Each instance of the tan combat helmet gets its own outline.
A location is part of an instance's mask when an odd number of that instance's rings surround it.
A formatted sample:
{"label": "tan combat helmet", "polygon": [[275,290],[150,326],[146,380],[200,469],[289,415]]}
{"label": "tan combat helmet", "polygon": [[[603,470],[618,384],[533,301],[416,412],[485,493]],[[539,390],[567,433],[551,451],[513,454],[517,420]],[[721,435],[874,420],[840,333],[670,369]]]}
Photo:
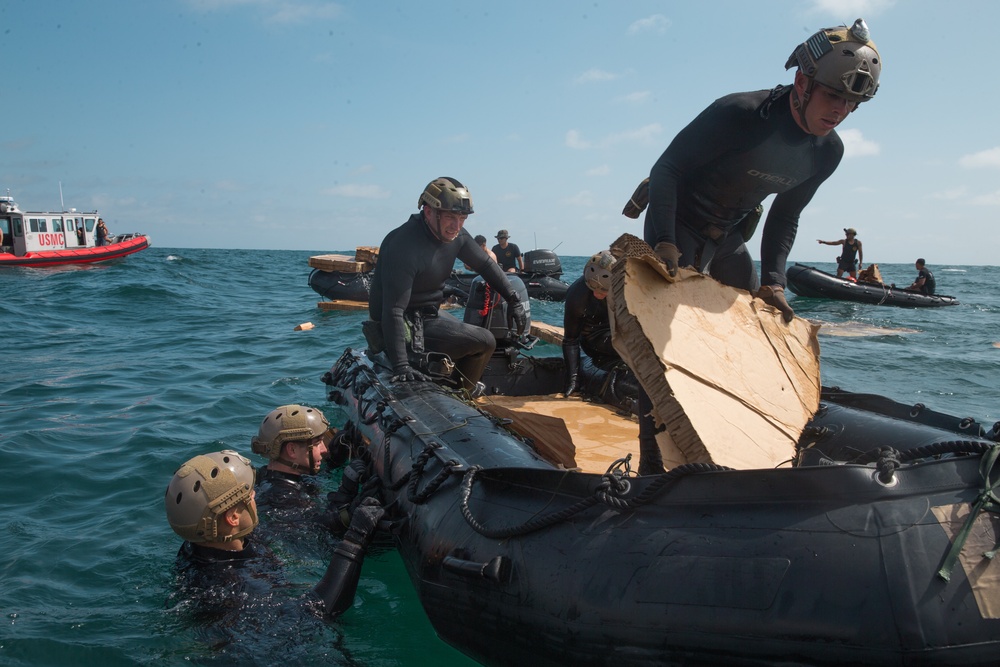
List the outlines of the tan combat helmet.
{"label": "tan combat helmet", "polygon": [[804,75],[815,81],[831,88],[850,101],[860,103],[871,99],[878,89],[881,69],[881,57],[875,45],[871,40],[869,30],[863,19],[858,18],[850,28],[843,26],[820,30],[794,50],[786,62],[785,69],[797,66]]}
{"label": "tan combat helmet", "polygon": [[[175,532],[182,538],[192,543],[229,541],[248,535],[257,525],[259,520],[254,506],[251,502],[255,479],[255,473],[250,461],[231,449],[193,457],[177,470],[169,484],[165,494],[165,505],[168,521]],[[221,516],[241,503],[246,503],[252,518],[252,525],[234,534],[219,538],[218,521]]]}
{"label": "tan combat helmet", "polygon": [[425,204],[435,209],[454,212],[464,215],[470,215],[474,213],[471,195],[466,187],[454,178],[446,177],[440,177],[430,182],[425,188],[418,200],[418,208]]}
{"label": "tan combat helmet", "polygon": [[253,437],[251,443],[252,451],[271,460],[278,460],[284,443],[292,441],[308,441],[326,434],[331,430],[329,422],[322,412],[317,409],[301,405],[293,404],[279,407],[269,413],[262,422],[257,436]]}

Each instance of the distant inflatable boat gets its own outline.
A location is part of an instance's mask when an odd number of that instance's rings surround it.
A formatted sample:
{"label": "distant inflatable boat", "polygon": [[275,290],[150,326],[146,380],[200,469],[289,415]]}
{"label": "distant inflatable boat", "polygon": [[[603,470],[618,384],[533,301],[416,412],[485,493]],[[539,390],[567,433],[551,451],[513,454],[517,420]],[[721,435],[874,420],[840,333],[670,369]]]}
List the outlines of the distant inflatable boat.
{"label": "distant inflatable boat", "polygon": [[884,305],[904,307],[936,307],[960,305],[956,297],[944,295],[927,295],[879,283],[856,282],[841,278],[812,267],[797,263],[786,270],[787,285],[796,295],[809,298],[822,298],[849,301],[877,305]]}
{"label": "distant inflatable boat", "polygon": [[[357,268],[345,257],[341,258],[340,263],[324,262],[321,257],[340,257],[331,255],[311,258],[314,268],[308,279],[309,286],[319,295],[332,300],[367,302],[369,297],[369,288],[373,272],[369,264],[357,263]],[[569,285],[560,279],[562,271],[559,259],[554,252],[547,250],[533,250],[525,254],[525,271],[505,275],[519,277],[527,289],[528,297],[540,300],[555,301],[564,301]],[[468,300],[473,282],[479,274],[454,271],[445,283],[445,297],[451,299],[463,306]],[[345,266],[345,270],[335,270],[334,266]],[[368,270],[358,270],[368,265]]]}

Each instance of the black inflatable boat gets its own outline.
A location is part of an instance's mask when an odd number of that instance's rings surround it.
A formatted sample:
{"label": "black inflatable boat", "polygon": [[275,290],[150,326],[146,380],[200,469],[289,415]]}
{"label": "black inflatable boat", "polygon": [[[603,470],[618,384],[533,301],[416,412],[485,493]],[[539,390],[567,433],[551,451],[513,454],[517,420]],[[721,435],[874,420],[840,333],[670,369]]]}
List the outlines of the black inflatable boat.
{"label": "black inflatable boat", "polygon": [[[383,359],[348,349],[324,377],[330,397],[349,417],[341,437],[381,480],[381,492],[397,526],[395,541],[426,612],[439,636],[480,663],[491,665],[697,665],[1000,665],[1000,566],[991,559],[998,535],[998,425],[988,432],[979,423],[874,396],[824,389],[821,406],[801,437],[794,459],[780,469],[732,470],[709,464],[686,464],[663,475],[636,477],[628,471],[627,446],[603,473],[561,469],[481,406],[432,383],[391,384]],[[538,362],[512,356],[491,365],[484,380],[492,393],[538,392],[559,372],[558,359]]]}
{"label": "black inflatable boat", "polygon": [[789,288],[798,296],[812,298],[826,298],[871,304],[907,307],[936,307],[958,305],[959,301],[955,297],[944,295],[927,295],[879,283],[856,282],[835,276],[812,267],[797,263],[785,270]]}
{"label": "black inflatable boat", "polygon": [[[569,285],[560,279],[562,272],[561,263],[557,255],[549,250],[533,250],[524,254],[525,271],[509,274],[519,278],[524,282],[529,298],[551,301],[564,301]],[[349,272],[315,269],[310,273],[308,284],[318,294],[328,299],[367,302],[372,272]],[[473,281],[479,274],[454,271],[446,282],[444,296],[463,306],[468,299]]]}

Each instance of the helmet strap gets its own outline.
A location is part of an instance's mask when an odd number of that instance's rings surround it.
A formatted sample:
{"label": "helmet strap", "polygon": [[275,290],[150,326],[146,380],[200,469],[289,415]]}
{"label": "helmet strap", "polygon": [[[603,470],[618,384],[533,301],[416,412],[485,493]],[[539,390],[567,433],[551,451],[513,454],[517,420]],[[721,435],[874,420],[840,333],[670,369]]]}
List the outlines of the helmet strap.
{"label": "helmet strap", "polygon": [[440,219],[440,209],[434,209],[437,222],[438,230],[434,229],[429,220],[427,212],[429,206],[425,205],[423,211],[424,221],[427,228],[435,239],[443,243],[449,243],[442,238],[439,232],[441,224]]}
{"label": "helmet strap", "polygon": [[797,115],[800,123],[807,133],[811,134],[806,115],[806,111],[815,82],[812,78],[806,76],[807,82],[806,87],[800,99],[797,89],[793,86],[791,93],[790,99],[793,112]]}

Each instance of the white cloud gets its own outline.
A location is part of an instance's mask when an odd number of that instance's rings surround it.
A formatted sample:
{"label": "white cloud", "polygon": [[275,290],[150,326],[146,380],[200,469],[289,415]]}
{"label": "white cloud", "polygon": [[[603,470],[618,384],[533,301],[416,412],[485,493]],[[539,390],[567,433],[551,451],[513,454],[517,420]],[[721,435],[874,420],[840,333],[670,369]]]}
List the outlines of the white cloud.
{"label": "white cloud", "polygon": [[635,143],[646,145],[653,143],[655,139],[662,134],[662,126],[658,123],[653,123],[636,129],[608,135],[596,143],[583,138],[577,130],[568,130],[566,137],[566,145],[571,148],[583,150],[595,147],[605,148],[625,143]]}
{"label": "white cloud", "polygon": [[640,19],[632,23],[628,28],[627,32],[630,34],[635,34],[643,32],[665,33],[671,25],[671,21],[666,17],[661,14],[655,14],[646,18]]}
{"label": "white cloud", "polygon": [[579,132],[575,130],[569,130],[566,135],[566,143],[567,147],[582,150],[590,148],[591,144],[582,139]]}
{"label": "white cloud", "polygon": [[609,81],[616,79],[618,75],[597,68],[593,68],[580,75],[575,79],[576,83],[580,84]]}
{"label": "white cloud", "polygon": [[389,193],[379,186],[375,185],[344,184],[328,188],[323,191],[326,194],[350,198],[367,199],[385,199],[389,198]]}
{"label": "white cloud", "polygon": [[585,174],[589,176],[602,176],[610,174],[610,167],[606,164],[586,170]]}
{"label": "white cloud", "polygon": [[[836,17],[843,17],[841,23],[847,25],[853,23],[854,18],[861,17],[867,18],[873,16],[879,15],[896,4],[896,0],[813,0],[813,11]],[[872,39],[877,42],[877,37],[873,34]]]}
{"label": "white cloud", "polygon": [[590,191],[584,190],[575,195],[562,201],[567,205],[591,208],[595,206],[596,202],[594,195]]}
{"label": "white cloud", "polygon": [[637,104],[645,102],[652,93],[649,91],[637,91],[620,98],[623,102],[631,104]]}
{"label": "white cloud", "polygon": [[838,132],[845,146],[845,157],[850,158],[871,155],[878,155],[880,152],[880,147],[877,143],[864,138],[861,131],[857,129],[846,129]]}
{"label": "white cloud", "polygon": [[1000,206],[1000,191],[995,191],[995,192],[977,196],[971,199],[970,203],[974,205],[987,206]]}
{"label": "white cloud", "polygon": [[256,9],[263,16],[263,20],[268,23],[299,24],[317,20],[334,19],[341,14],[342,8],[339,4],[322,0],[187,0],[187,4],[196,10],[206,12],[231,10],[245,7]]}
{"label": "white cloud", "polygon": [[931,199],[935,199],[949,201],[953,201],[965,198],[967,195],[968,189],[964,186],[963,186],[939,192],[933,193],[930,196]]}
{"label": "white cloud", "polygon": [[961,157],[959,161],[960,165],[967,168],[1000,167],[1000,147],[997,147]]}

